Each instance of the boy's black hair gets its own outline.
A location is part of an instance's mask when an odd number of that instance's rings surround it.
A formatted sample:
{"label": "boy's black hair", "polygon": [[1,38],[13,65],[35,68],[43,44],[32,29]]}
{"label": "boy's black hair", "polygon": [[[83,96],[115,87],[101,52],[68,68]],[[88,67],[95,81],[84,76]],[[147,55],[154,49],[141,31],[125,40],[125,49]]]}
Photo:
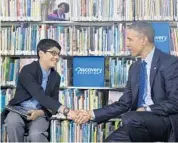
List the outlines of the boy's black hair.
{"label": "boy's black hair", "polygon": [[59,49],[61,52],[61,47],[58,42],[52,39],[44,39],[40,40],[37,46],[37,55],[39,59],[39,52],[40,50],[46,52],[47,50],[52,48],[55,47]]}

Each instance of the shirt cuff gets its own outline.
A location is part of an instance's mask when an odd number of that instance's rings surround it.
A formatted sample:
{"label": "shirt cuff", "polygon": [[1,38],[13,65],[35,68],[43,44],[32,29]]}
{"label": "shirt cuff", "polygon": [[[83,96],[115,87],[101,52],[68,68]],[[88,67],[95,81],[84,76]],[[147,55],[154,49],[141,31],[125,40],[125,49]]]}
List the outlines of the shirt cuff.
{"label": "shirt cuff", "polygon": [[95,119],[95,115],[93,110],[91,110],[91,120],[94,120]]}
{"label": "shirt cuff", "polygon": [[63,112],[65,107],[66,106],[62,105],[58,108],[58,113],[62,113],[63,115]]}
{"label": "shirt cuff", "polygon": [[144,109],[147,111],[150,111],[151,113],[151,108],[147,105],[145,107],[144,105]]}
{"label": "shirt cuff", "polygon": [[152,111],[151,110],[150,106],[147,106],[146,110],[148,111]]}

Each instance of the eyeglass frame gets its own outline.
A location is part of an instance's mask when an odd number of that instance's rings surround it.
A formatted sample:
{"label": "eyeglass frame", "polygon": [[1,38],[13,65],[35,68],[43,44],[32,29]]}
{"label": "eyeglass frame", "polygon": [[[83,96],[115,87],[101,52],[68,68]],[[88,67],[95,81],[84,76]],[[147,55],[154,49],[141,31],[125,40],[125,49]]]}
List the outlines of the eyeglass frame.
{"label": "eyeglass frame", "polygon": [[53,56],[59,55],[58,56],[59,58],[61,54],[59,53],[61,52],[57,53],[56,51],[51,51],[47,50],[43,52],[46,52],[44,53],[48,52]]}

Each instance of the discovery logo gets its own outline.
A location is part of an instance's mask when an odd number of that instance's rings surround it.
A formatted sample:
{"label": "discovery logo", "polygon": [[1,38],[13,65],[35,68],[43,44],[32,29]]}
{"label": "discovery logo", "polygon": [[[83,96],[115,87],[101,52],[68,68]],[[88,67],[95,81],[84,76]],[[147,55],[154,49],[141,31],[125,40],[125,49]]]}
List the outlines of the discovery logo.
{"label": "discovery logo", "polygon": [[92,75],[90,74],[94,75],[97,75],[102,73],[102,68],[88,68],[76,67],[75,70],[77,73],[77,74],[84,75],[88,75],[86,74],[90,75],[88,74]]}
{"label": "discovery logo", "polygon": [[167,40],[167,36],[155,36],[154,38],[155,42],[165,42]]}

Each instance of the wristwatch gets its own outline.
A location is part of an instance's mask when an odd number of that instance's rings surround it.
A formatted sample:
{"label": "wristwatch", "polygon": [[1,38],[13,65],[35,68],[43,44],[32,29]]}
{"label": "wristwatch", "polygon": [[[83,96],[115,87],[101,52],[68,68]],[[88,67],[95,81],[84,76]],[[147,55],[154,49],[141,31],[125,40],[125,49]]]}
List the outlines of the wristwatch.
{"label": "wristwatch", "polygon": [[71,110],[67,107],[65,107],[63,111],[63,113],[66,117],[70,111]]}

